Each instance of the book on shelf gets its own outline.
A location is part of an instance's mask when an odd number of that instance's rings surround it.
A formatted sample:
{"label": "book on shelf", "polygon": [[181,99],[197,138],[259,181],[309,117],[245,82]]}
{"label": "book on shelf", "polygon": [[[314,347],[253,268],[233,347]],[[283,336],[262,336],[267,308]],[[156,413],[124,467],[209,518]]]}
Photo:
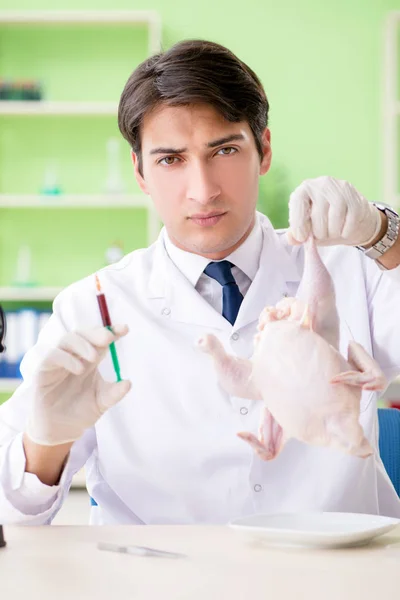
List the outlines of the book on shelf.
{"label": "book on shelf", "polygon": [[25,354],[36,342],[40,332],[51,316],[51,312],[47,310],[40,310],[27,307],[15,310],[6,310],[5,314],[7,326],[5,343],[6,349],[4,353],[0,354],[0,379],[16,379],[21,378],[20,367],[21,360]]}

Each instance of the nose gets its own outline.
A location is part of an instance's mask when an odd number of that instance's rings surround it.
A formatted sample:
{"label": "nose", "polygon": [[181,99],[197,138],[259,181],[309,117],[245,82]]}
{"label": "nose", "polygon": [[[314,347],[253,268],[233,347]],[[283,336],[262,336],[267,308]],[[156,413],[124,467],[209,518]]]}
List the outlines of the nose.
{"label": "nose", "polygon": [[214,200],[219,196],[221,192],[220,185],[215,180],[210,167],[202,163],[199,162],[195,164],[192,164],[188,175],[188,180],[187,195],[188,199],[200,204],[205,205]]}

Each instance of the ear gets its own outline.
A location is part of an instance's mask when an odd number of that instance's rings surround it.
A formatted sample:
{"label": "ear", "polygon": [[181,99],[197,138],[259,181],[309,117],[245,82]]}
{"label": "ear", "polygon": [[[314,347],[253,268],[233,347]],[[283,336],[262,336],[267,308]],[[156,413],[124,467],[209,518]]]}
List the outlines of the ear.
{"label": "ear", "polygon": [[271,164],[272,155],[271,144],[271,134],[269,129],[266,127],[262,135],[262,144],[263,156],[262,160],[260,164],[260,175],[263,175],[268,172]]}
{"label": "ear", "polygon": [[132,149],[131,152],[131,157],[134,168],[134,172],[136,180],[140,188],[145,194],[149,195],[149,191],[148,191],[146,183],[142,175],[140,174],[139,169],[139,163],[137,155]]}

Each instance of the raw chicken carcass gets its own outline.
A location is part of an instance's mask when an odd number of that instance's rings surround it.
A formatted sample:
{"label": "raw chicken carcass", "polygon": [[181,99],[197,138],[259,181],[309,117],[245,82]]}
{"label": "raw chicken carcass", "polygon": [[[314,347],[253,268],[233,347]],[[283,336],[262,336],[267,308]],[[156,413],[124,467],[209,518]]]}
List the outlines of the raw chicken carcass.
{"label": "raw chicken carcass", "polygon": [[289,438],[295,438],[306,443],[319,446],[331,446],[360,457],[369,456],[373,452],[359,422],[361,390],[382,390],[386,385],[384,375],[375,360],[355,341],[349,342],[347,360],[339,353],[339,318],[337,312],[333,282],[319,255],[314,239],[310,237],[305,245],[305,261],[302,279],[296,298],[284,298],[274,306],[265,307],[260,316],[251,361],[226,354],[222,344],[213,334],[205,335],[197,342],[201,349],[211,355],[215,363],[220,384],[230,395],[263,401],[263,407],[258,437],[248,431],[237,434],[249,443],[263,460],[275,458]]}

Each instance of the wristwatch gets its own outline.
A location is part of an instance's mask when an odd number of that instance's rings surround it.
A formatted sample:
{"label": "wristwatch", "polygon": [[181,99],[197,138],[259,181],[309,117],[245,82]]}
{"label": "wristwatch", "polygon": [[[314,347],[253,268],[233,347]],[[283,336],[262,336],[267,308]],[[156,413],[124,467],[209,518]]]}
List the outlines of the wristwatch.
{"label": "wristwatch", "polygon": [[[372,204],[379,210],[385,213],[387,218],[388,224],[386,232],[382,239],[381,239],[373,246],[367,249],[361,246],[356,247],[368,257],[375,260],[379,259],[383,255],[391,248],[398,238],[400,226],[400,220],[399,216],[392,208],[385,204],[372,202]],[[378,264],[382,269],[386,270],[386,268]]]}

